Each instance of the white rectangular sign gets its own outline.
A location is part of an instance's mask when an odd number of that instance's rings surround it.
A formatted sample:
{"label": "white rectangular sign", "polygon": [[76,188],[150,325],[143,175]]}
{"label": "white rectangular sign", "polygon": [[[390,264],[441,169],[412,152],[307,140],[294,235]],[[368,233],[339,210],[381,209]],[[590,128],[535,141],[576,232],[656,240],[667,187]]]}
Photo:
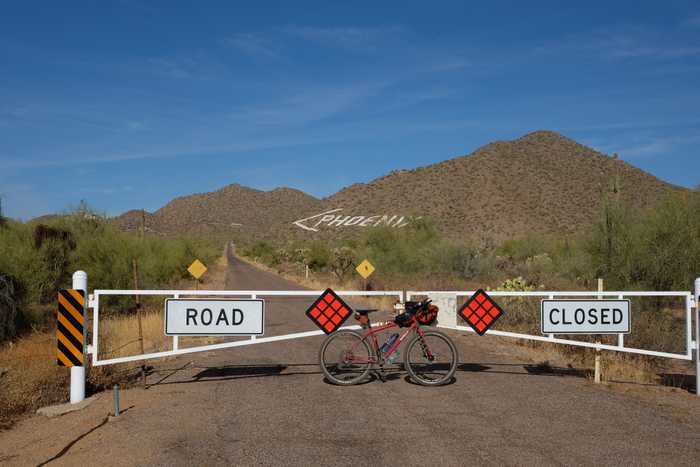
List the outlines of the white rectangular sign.
{"label": "white rectangular sign", "polygon": [[630,300],[542,300],[541,309],[541,329],[543,334],[608,334],[629,333],[631,324],[630,307]]}
{"label": "white rectangular sign", "polygon": [[165,335],[196,336],[223,336],[264,335],[264,300],[260,299],[165,299]]}

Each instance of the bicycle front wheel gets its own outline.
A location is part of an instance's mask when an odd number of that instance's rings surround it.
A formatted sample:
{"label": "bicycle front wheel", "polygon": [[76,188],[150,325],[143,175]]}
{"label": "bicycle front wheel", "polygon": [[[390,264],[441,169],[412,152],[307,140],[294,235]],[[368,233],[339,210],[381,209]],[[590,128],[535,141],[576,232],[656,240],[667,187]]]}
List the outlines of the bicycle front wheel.
{"label": "bicycle front wheel", "polygon": [[372,355],[369,345],[358,332],[347,330],[340,330],[328,336],[322,345],[319,354],[320,366],[326,378],[332,383],[338,385],[351,385],[356,384],[366,378],[371,369]]}
{"label": "bicycle front wheel", "polygon": [[405,354],[405,366],[412,379],[419,384],[427,386],[438,386],[450,382],[456,370],[458,359],[457,349],[449,337],[440,332],[431,330],[423,333],[422,337],[418,334],[408,343]]}

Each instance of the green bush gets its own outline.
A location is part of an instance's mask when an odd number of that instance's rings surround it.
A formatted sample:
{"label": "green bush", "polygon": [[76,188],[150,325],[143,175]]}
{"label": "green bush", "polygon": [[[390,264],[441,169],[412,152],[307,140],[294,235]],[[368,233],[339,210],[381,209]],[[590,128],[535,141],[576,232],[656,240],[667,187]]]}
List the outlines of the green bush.
{"label": "green bush", "polygon": [[[84,206],[70,215],[62,216],[50,222],[50,227],[69,234],[70,240],[47,237],[37,249],[34,240],[34,225],[10,221],[0,231],[0,276],[11,278],[15,285],[12,300],[19,311],[20,321],[26,324],[43,324],[32,322],[42,317],[34,315],[32,309],[37,304],[54,302],[58,288],[70,287],[72,271],[83,270],[88,272],[90,289],[134,289],[133,260],[138,260],[139,288],[161,288],[187,276],[186,269],[196,257],[206,263],[213,261],[220,253],[217,246],[204,242],[196,242],[186,237],[170,238],[147,236],[142,239],[136,236],[120,232],[104,218],[89,211]],[[131,306],[133,298],[129,297],[121,299],[115,298],[109,302]],[[18,330],[9,331],[0,329],[0,335],[10,339]]]}
{"label": "green bush", "polygon": [[700,193],[694,192],[668,195],[656,208],[641,212],[635,212],[624,206],[608,203],[604,207],[601,218],[591,236],[588,248],[593,268],[600,277],[604,277],[611,288],[643,288],[653,290],[687,290],[700,272]]}
{"label": "green bush", "polygon": [[248,247],[242,249],[242,253],[244,256],[249,257],[255,260],[271,266],[276,264],[278,256],[276,248],[267,242],[263,241],[259,241]]}

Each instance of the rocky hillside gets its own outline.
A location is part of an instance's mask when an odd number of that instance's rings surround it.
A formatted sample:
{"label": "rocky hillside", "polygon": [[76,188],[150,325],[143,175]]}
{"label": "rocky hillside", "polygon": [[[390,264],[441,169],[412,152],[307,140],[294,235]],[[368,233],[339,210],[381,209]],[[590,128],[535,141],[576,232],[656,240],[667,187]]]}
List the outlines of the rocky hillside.
{"label": "rocky hillside", "polygon": [[[287,188],[280,188],[270,191],[261,191],[242,186],[237,183],[213,192],[196,194],[177,198],[153,213],[145,213],[146,230],[157,234],[173,234],[181,232],[199,233],[217,231],[238,233],[243,235],[260,236],[264,238],[274,237],[279,229],[290,224],[305,213],[318,209],[321,205],[321,201],[298,190]],[[141,211],[133,210],[119,216],[116,220],[123,230],[137,230],[141,222]]]}
{"label": "rocky hillside", "polygon": [[[641,170],[614,157],[607,156],[554,132],[536,131],[515,140],[491,143],[470,154],[418,169],[395,171],[369,183],[352,185],[321,201],[296,189],[280,188],[267,192],[232,184],[218,191],[177,198],[154,213],[146,213],[146,229],[165,234],[187,231],[227,231],[258,238],[287,238],[292,236],[323,237],[347,235],[373,225],[403,226],[411,215],[430,218],[445,235],[455,238],[490,238],[496,240],[531,233],[571,233],[586,227],[596,219],[604,194],[616,190],[623,201],[637,207],[651,206],[667,192],[682,189],[668,184]],[[134,230],[140,223],[141,211],[130,211],[116,219],[123,229]]]}
{"label": "rocky hillside", "polygon": [[425,216],[434,220],[444,233],[452,237],[477,236],[504,238],[532,232],[549,233],[570,233],[590,224],[597,216],[604,193],[617,189],[623,201],[637,207],[651,206],[667,191],[678,189],[623,161],[602,154],[554,132],[538,131],[515,140],[491,143],[468,155],[413,170],[395,172],[366,184],[354,184],[323,201],[328,206],[342,206],[346,211],[387,209]]}

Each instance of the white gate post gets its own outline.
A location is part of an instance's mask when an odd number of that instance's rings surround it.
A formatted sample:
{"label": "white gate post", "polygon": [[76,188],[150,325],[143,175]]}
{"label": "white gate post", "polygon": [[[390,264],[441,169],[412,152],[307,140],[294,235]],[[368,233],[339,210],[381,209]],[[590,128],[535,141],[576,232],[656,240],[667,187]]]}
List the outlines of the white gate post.
{"label": "white gate post", "polygon": [[85,398],[85,383],[86,379],[85,364],[85,340],[87,325],[87,321],[86,317],[87,313],[88,302],[87,273],[83,271],[76,271],[72,277],[72,289],[81,290],[84,292],[85,304],[83,311],[84,324],[83,327],[83,366],[75,366],[71,367],[70,400],[70,404],[76,404],[82,402]]}
{"label": "white gate post", "polygon": [[695,280],[695,288],[694,292],[695,296],[695,346],[696,368],[696,395],[700,396],[700,277]]}

